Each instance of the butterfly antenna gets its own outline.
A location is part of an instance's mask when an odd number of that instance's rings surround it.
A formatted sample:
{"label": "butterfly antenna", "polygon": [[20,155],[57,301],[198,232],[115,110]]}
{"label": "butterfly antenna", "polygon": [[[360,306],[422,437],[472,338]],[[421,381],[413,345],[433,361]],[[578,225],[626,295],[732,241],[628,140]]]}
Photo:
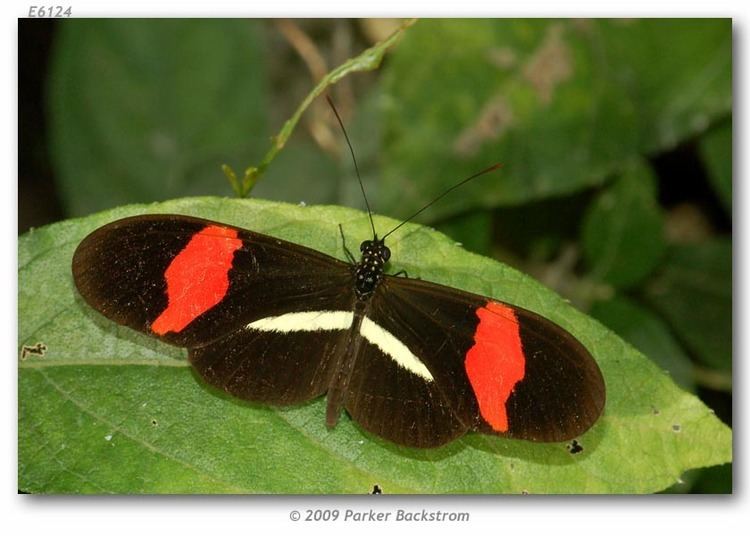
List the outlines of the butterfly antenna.
{"label": "butterfly antenna", "polygon": [[383,240],[402,226],[413,219],[427,209],[451,192],[476,178],[485,174],[499,169],[504,164],[498,163],[468,177],[456,184],[452,186],[420,209],[383,236],[381,240]]}
{"label": "butterfly antenna", "polygon": [[343,133],[351,155],[354,165],[356,174],[364,198],[370,221],[374,239],[377,238],[373,220],[372,213],[365,191],[353,149],[342,120],[331,98],[327,94],[326,96],[328,103],[333,111]]}

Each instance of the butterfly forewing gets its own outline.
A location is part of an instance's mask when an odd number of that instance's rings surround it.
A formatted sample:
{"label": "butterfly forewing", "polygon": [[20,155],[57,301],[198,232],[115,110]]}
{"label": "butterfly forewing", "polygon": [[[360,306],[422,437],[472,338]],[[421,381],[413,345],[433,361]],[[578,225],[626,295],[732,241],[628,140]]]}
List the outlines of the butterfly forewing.
{"label": "butterfly forewing", "polygon": [[344,307],[351,310],[352,295],[350,266],[321,253],[268,236],[226,225],[190,217],[171,215],[148,215],[123,219],[97,229],[78,246],[73,259],[73,276],[79,292],[92,307],[116,322],[184,347],[199,347],[238,331],[253,321],[295,310],[319,310]]}
{"label": "butterfly forewing", "polygon": [[599,368],[591,355],[577,339],[552,322],[532,312],[518,308],[514,308],[520,327],[520,336],[526,358],[525,378],[518,383],[508,400],[507,407],[510,423],[509,436],[540,441],[564,441],[578,436],[590,428],[601,415],[604,409],[606,397],[604,380]]}
{"label": "butterfly forewing", "polygon": [[[434,378],[436,392],[441,394],[424,400],[427,405],[444,405],[470,430],[538,441],[564,441],[582,434],[597,420],[603,410],[605,399],[604,382],[596,362],[582,344],[559,326],[530,311],[477,295],[415,279],[386,277],[373,300],[372,314],[388,329],[396,330],[421,359]],[[379,388],[383,396],[399,397],[385,381]]]}

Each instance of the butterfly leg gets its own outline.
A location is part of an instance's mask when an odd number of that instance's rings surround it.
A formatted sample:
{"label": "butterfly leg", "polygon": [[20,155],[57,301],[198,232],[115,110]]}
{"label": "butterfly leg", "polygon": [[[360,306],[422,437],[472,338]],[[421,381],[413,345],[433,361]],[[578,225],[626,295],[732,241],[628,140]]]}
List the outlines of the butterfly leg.
{"label": "butterfly leg", "polygon": [[[408,279],[410,277],[407,272],[407,271],[402,269],[394,274],[392,275],[395,277],[399,277],[403,276],[403,277]],[[415,277],[411,279],[421,280],[421,278],[419,277]]]}
{"label": "butterfly leg", "polygon": [[346,244],[345,240],[345,236],[343,232],[343,228],[341,224],[339,224],[339,228],[342,239],[342,245],[345,253],[348,259],[351,264],[356,264],[356,260],[353,255],[347,247]]}

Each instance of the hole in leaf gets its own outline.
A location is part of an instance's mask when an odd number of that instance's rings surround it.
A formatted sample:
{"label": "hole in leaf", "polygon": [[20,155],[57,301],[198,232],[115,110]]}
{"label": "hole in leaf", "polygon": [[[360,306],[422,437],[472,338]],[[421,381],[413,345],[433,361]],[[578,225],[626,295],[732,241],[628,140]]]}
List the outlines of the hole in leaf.
{"label": "hole in leaf", "polygon": [[22,362],[26,360],[28,356],[35,356],[44,357],[47,349],[46,343],[38,342],[32,346],[25,345],[22,347],[21,358]]}
{"label": "hole in leaf", "polygon": [[574,439],[568,446],[568,449],[571,454],[576,454],[583,451],[584,449],[578,442],[578,441]]}

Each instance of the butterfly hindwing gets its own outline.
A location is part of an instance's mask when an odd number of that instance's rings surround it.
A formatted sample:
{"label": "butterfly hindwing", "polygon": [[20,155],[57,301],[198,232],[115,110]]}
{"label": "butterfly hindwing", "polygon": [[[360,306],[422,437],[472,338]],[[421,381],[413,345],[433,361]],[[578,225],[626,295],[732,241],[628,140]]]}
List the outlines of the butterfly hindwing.
{"label": "butterfly hindwing", "polygon": [[190,362],[207,383],[241,399],[278,405],[286,405],[303,403],[323,395],[328,389],[336,360],[336,356],[347,335],[347,330],[323,331],[302,331],[288,332],[248,329],[237,331],[208,345],[188,351]]}
{"label": "butterfly hindwing", "polygon": [[397,444],[421,448],[436,447],[459,437],[472,428],[447,402],[441,386],[433,379],[419,376],[394,362],[391,356],[375,345],[367,344],[363,348],[355,363],[344,403],[347,411],[357,423],[369,432]]}

